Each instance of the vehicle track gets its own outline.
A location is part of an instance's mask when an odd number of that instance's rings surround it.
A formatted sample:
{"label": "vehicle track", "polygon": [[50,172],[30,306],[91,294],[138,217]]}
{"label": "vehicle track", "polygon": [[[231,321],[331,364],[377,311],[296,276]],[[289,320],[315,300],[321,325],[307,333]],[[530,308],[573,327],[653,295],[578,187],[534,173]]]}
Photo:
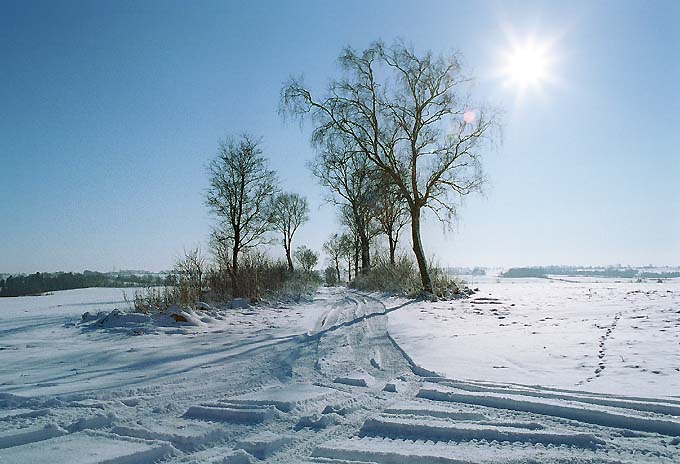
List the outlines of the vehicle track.
{"label": "vehicle track", "polygon": [[[169,375],[157,383],[141,387],[78,395],[67,400],[0,397],[0,406],[44,411],[34,417],[10,417],[19,428],[30,421],[35,426],[54,425],[48,432],[5,438],[6,449],[27,449],[31,446],[99,435],[123,445],[131,440],[150,449],[144,454],[124,456],[119,462],[146,463],[152,452],[163,454],[163,463],[236,463],[240,462],[315,463],[514,463],[607,463],[614,462],[669,463],[680,462],[680,425],[678,405],[670,401],[602,395],[513,384],[464,381],[443,378],[416,365],[388,334],[388,314],[400,306],[388,307],[379,299],[350,290],[329,290],[323,303],[327,308],[309,333],[252,344],[242,351],[196,366],[202,375],[191,375],[190,371]],[[0,438],[0,463],[17,461],[3,459]]]}

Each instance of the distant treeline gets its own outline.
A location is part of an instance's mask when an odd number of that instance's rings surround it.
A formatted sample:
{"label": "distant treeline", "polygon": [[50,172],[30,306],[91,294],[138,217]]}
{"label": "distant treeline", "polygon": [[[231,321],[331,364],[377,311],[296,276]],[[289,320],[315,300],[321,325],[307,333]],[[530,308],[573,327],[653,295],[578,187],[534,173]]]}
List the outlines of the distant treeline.
{"label": "distant treeline", "polygon": [[629,268],[578,268],[559,266],[546,266],[544,267],[526,267],[512,268],[501,274],[501,277],[514,278],[545,278],[549,275],[553,275],[575,277],[579,276],[590,277],[629,278],[680,278],[680,272],[676,271],[660,272],[650,272]]}
{"label": "distant treeline", "polygon": [[50,273],[38,273],[27,275],[12,275],[0,280],[0,297],[12,297],[30,295],[38,295],[46,292],[94,287],[110,287],[114,288],[123,287],[172,285],[175,277],[171,276],[148,274],[143,275],[112,273],[102,273],[90,271],[85,271],[81,273],[64,272]]}
{"label": "distant treeline", "polygon": [[450,274],[457,275],[463,275],[482,276],[486,275],[486,269],[479,267],[470,268],[468,267],[450,267],[445,270]]}

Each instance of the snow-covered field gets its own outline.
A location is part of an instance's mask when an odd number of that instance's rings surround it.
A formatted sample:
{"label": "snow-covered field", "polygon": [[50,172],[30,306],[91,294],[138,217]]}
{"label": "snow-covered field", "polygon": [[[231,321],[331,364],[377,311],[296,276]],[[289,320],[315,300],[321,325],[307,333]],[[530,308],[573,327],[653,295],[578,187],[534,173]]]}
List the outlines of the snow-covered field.
{"label": "snow-covered field", "polygon": [[237,463],[254,462],[379,463],[680,462],[679,334],[680,284],[567,283],[543,280],[508,283],[488,279],[478,283],[481,291],[468,301],[422,303],[364,295],[341,288],[321,289],[310,302],[223,310],[208,308],[188,315],[189,324],[141,317],[99,315],[81,322],[81,314],[126,308],[120,289],[92,289],[58,292],[50,296],[0,299],[0,463]]}
{"label": "snow-covered field", "polygon": [[414,304],[389,316],[389,331],[398,343],[411,355],[415,362],[450,378],[486,380],[642,396],[668,397],[680,395],[680,279],[671,279],[659,284],[654,281],[635,283],[604,279],[580,278],[578,282],[541,279],[505,279],[483,278],[475,284],[481,290],[471,298],[463,301]]}

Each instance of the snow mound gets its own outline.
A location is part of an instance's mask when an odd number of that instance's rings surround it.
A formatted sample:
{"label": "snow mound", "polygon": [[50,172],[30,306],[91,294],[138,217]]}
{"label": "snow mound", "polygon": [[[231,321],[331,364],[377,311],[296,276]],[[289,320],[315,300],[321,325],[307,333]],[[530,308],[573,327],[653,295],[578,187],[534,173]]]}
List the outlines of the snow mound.
{"label": "snow mound", "polygon": [[223,459],[222,464],[251,464],[257,461],[252,455],[241,449],[231,452]]}
{"label": "snow mound", "polygon": [[359,433],[362,437],[366,436],[418,440],[445,441],[465,441],[480,440],[504,442],[518,442],[558,446],[563,445],[589,449],[596,449],[605,442],[589,433],[551,432],[522,430],[511,427],[489,426],[474,424],[453,424],[447,421],[420,420],[403,418],[369,418],[363,425]]}
{"label": "snow mound", "polygon": [[262,390],[245,394],[230,398],[226,401],[233,404],[240,404],[264,406],[274,406],[279,410],[285,412],[289,412],[294,409],[297,405],[314,401],[318,401],[328,396],[337,394],[336,390],[320,386],[300,383],[266,388]]}
{"label": "snow mound", "polygon": [[505,445],[498,443],[471,442],[459,443],[454,448],[445,443],[433,443],[429,441],[391,439],[387,438],[367,438],[335,439],[316,447],[312,455],[317,458],[327,459],[331,462],[343,462],[382,464],[493,464],[544,463],[592,463],[613,464],[620,461],[609,460],[590,450],[581,450],[579,458],[574,458],[573,451],[567,447],[544,447],[540,445]]}
{"label": "snow mound", "polygon": [[14,430],[0,434],[0,449],[14,447],[45,440],[67,434],[68,432],[55,424],[49,424],[44,427],[38,428],[22,429],[18,431],[14,431]]}
{"label": "snow mound", "polygon": [[383,414],[400,415],[424,416],[442,418],[446,418],[458,421],[473,421],[486,420],[489,418],[481,413],[456,411],[446,408],[438,408],[435,406],[423,406],[416,404],[405,404],[398,407],[390,407],[383,410]]}
{"label": "snow mound", "polygon": [[247,437],[241,440],[237,443],[236,448],[244,450],[253,456],[259,459],[265,459],[269,457],[286,445],[292,442],[292,437],[285,435],[276,434],[268,431],[264,431]]}
{"label": "snow mound", "polygon": [[117,418],[114,414],[110,413],[107,415],[99,414],[92,417],[87,417],[79,419],[67,427],[67,429],[70,433],[86,430],[98,429],[112,426]]}
{"label": "snow mound", "polygon": [[11,421],[19,419],[23,419],[34,418],[40,417],[48,415],[52,413],[51,409],[47,408],[41,408],[43,409],[32,410],[20,409],[16,409],[4,411],[0,414],[0,421]]}
{"label": "snow mound", "polygon": [[672,436],[680,436],[680,422],[661,418],[653,418],[638,416],[623,410],[616,410],[608,411],[603,409],[589,408],[577,404],[545,399],[516,398],[509,395],[501,396],[486,394],[470,394],[462,392],[423,388],[418,392],[417,397],[437,401],[452,402],[525,412],[563,418],[593,424]]}
{"label": "snow mound", "polygon": [[296,431],[305,428],[309,428],[315,430],[323,429],[333,425],[339,424],[343,422],[343,417],[336,413],[330,413],[326,414],[315,414],[301,417],[295,427]]}
{"label": "snow mound", "polygon": [[157,440],[170,442],[174,447],[184,451],[193,451],[210,444],[224,439],[225,433],[222,429],[210,429],[206,430],[200,429],[181,429],[181,431],[157,431],[138,426],[117,426],[112,429],[112,433],[117,435],[142,439],[147,440]]}
{"label": "snow mound", "polygon": [[337,377],[334,379],[334,383],[337,383],[351,386],[362,387],[367,387],[368,385],[365,378],[359,377]]}
{"label": "snow mound", "polygon": [[113,437],[102,434],[90,434],[79,432],[13,448],[8,453],[4,453],[2,459],[3,464],[43,464],[64,463],[93,464],[97,463],[116,464],[144,464],[153,462],[170,456],[174,451],[170,445],[165,443]]}
{"label": "snow mound", "polygon": [[278,411],[273,407],[267,407],[246,409],[227,407],[190,406],[184,415],[185,418],[213,421],[219,421],[237,423],[243,423],[250,424],[263,422],[276,416]]}
{"label": "snow mound", "polygon": [[126,312],[116,309],[109,312],[99,312],[95,314],[87,312],[82,315],[79,327],[83,330],[94,330],[105,329],[112,332],[120,332],[132,335],[139,335],[153,333],[157,333],[159,328],[180,327],[198,327],[208,325],[216,322],[215,313],[211,311],[210,315],[205,312],[198,312],[188,308],[173,306],[159,314],[149,314],[134,312]]}

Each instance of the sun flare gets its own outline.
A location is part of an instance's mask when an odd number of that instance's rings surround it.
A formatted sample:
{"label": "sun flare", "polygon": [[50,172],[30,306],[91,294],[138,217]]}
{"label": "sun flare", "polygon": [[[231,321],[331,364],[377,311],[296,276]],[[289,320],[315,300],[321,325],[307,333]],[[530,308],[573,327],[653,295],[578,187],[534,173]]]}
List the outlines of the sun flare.
{"label": "sun flare", "polygon": [[526,41],[513,44],[509,51],[504,54],[501,73],[505,81],[506,85],[522,90],[530,88],[541,88],[550,78],[550,65],[552,60],[550,47],[548,43],[540,43],[534,40],[526,40]]}

